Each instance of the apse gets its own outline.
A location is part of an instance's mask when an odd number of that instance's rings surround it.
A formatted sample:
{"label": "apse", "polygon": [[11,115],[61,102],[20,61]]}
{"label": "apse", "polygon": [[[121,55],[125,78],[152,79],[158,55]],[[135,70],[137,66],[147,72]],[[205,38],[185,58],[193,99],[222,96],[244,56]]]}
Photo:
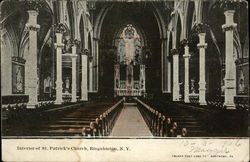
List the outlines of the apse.
{"label": "apse", "polygon": [[[123,78],[128,78],[133,75],[127,73],[132,70],[134,74],[138,74],[138,76],[134,76],[137,80],[133,83],[133,87],[140,87],[139,84],[143,82],[143,89],[147,89],[148,92],[155,91],[161,91],[161,68],[160,64],[155,64],[154,62],[160,62],[161,56],[161,52],[159,27],[154,13],[152,4],[148,3],[143,4],[139,3],[110,3],[113,5],[107,13],[104,18],[103,23],[101,27],[99,57],[101,63],[106,61],[101,60],[103,59],[112,57],[112,62],[109,58],[110,67],[100,65],[103,73],[106,71],[112,72],[114,75],[104,76],[100,76],[100,84],[99,86],[100,90],[103,88],[109,91],[109,95],[117,95],[116,92],[109,90],[117,87],[116,82],[118,82],[116,78],[121,78],[119,82],[119,87],[127,87],[125,83],[129,83],[128,80],[123,80]],[[131,46],[133,51],[131,56],[125,57],[127,59],[125,62],[122,52],[127,48]],[[125,33],[129,34],[131,27],[131,34],[133,34],[133,39],[128,39]],[[130,61],[133,61],[133,66],[137,66],[132,69],[127,67]],[[119,62],[120,68],[120,72],[117,71],[118,66],[117,62]],[[138,61],[144,65],[143,67],[139,67]],[[145,81],[139,79],[142,74]],[[160,84],[155,84],[151,81],[154,80]],[[100,93],[104,93],[108,91],[103,91]],[[126,47],[123,50],[122,46]],[[138,45],[131,45],[136,43]],[[126,42],[130,42],[132,43],[124,43]],[[118,76],[115,76],[116,72]]]}

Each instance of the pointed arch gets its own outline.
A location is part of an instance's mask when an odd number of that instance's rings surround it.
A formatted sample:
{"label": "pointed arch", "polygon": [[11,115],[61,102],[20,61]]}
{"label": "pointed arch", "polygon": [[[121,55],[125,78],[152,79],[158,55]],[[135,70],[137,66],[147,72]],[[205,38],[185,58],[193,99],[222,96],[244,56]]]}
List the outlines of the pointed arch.
{"label": "pointed arch", "polygon": [[106,15],[110,9],[115,5],[113,4],[109,6],[109,5],[104,6],[101,10],[96,19],[96,23],[94,27],[93,34],[94,38],[95,38],[99,39],[100,37],[101,30],[104,18],[106,17]]}
{"label": "pointed arch", "polygon": [[160,39],[162,39],[166,37],[166,33],[167,33],[166,29],[166,25],[164,20],[161,14],[161,13],[154,3],[152,3],[153,7],[154,8],[153,13],[157,21],[158,26],[160,35]]}
{"label": "pointed arch", "polygon": [[82,49],[86,48],[85,41],[86,43],[85,37],[85,33],[86,33],[85,29],[84,20],[83,16],[81,15],[79,23],[79,38],[81,42],[80,46]]}

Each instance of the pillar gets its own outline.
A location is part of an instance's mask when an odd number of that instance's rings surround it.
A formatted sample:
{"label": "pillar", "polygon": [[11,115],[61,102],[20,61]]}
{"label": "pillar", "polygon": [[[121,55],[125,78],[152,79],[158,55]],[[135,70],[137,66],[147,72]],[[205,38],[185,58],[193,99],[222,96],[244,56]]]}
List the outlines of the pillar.
{"label": "pillar", "polygon": [[87,81],[88,83],[87,76],[87,68],[88,70],[87,65],[88,65],[87,58],[87,50],[84,51],[86,52],[82,52],[81,57],[82,62],[81,63],[82,67],[81,71],[82,70],[81,74],[82,73],[81,91],[81,101],[88,101],[88,88]]}
{"label": "pillar", "polygon": [[93,90],[93,62],[92,58],[89,58],[89,91],[92,92]]}
{"label": "pillar", "polygon": [[116,97],[120,88],[120,65],[119,64],[115,64],[114,67],[114,96]]}
{"label": "pillar", "polygon": [[162,78],[161,76],[162,80],[162,92],[164,93],[168,92],[167,86],[168,82],[167,73],[167,65],[168,61],[167,56],[167,40],[166,38],[162,38],[161,41],[161,67],[162,70],[161,71],[162,75],[161,73]]}
{"label": "pillar", "polygon": [[184,101],[185,103],[189,103],[190,102],[189,99],[189,61],[190,57],[188,44],[186,44],[184,48],[185,50],[185,52],[183,56],[184,57],[185,69],[185,76],[184,91]]}
{"label": "pillar", "polygon": [[63,26],[64,25],[60,24],[56,27],[56,41],[55,45],[56,51],[56,97],[55,104],[62,104],[63,100],[62,95],[62,49],[64,46],[64,44],[62,42],[62,35],[64,31],[63,28]]}
{"label": "pillar", "polygon": [[179,55],[177,49],[172,49],[171,52],[173,56],[173,101],[179,101],[179,89],[180,91],[179,84]]}
{"label": "pillar", "polygon": [[206,88],[205,71],[205,50],[207,46],[207,43],[205,43],[205,39],[206,33],[204,32],[202,32],[198,34],[199,38],[199,44],[197,44],[197,46],[199,50],[199,72],[200,70],[199,75],[199,101],[200,105],[204,105],[208,104],[206,102]]}
{"label": "pillar", "polygon": [[97,92],[98,90],[98,54],[99,56],[98,51],[99,53],[98,49],[99,45],[98,44],[99,39],[95,38],[93,38],[93,46],[94,44],[93,49],[93,67],[94,65],[93,72],[93,91]]}
{"label": "pillar", "polygon": [[72,87],[71,85],[72,91],[71,89],[72,95],[71,102],[77,102],[76,95],[77,97],[76,84],[76,61],[77,57],[76,52],[76,46],[75,44],[72,48],[72,57],[71,55],[72,61]]}
{"label": "pillar", "polygon": [[167,57],[167,92],[170,93],[171,93],[171,74],[172,68],[171,70],[172,66],[171,68],[172,64],[171,66],[170,54],[169,45],[170,37],[170,33],[168,30],[167,35],[167,43],[166,47]]}
{"label": "pillar", "polygon": [[235,27],[236,29],[237,24],[235,24],[233,19],[234,17],[234,10],[228,10],[224,12],[226,23],[222,26],[223,30],[225,33],[225,101],[224,105],[228,108],[226,109],[235,109],[234,98],[234,97],[236,94],[236,67],[234,57],[234,46],[233,42],[234,38],[233,39],[234,31]]}
{"label": "pillar", "polygon": [[29,70],[29,73],[27,74],[25,79],[27,80],[26,85],[26,93],[29,97],[29,100],[27,104],[27,108],[35,108],[38,103],[38,85],[37,64],[37,31],[38,31],[40,27],[41,26],[37,24],[37,21],[38,11],[34,10],[29,10],[28,13],[29,17],[28,22],[26,25],[26,29],[29,33],[29,56],[30,63],[27,64],[26,68],[30,69]]}

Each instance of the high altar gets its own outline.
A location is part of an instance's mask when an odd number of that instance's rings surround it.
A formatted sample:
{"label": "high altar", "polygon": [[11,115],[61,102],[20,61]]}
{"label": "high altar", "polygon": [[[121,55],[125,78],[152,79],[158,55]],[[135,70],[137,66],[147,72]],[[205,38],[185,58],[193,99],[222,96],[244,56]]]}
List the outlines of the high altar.
{"label": "high altar", "polygon": [[114,66],[114,90],[115,96],[141,96],[145,94],[145,64],[143,64],[142,57],[142,45],[140,37],[133,26],[129,24],[123,30],[119,37],[117,44],[118,48],[117,55],[117,62]]}

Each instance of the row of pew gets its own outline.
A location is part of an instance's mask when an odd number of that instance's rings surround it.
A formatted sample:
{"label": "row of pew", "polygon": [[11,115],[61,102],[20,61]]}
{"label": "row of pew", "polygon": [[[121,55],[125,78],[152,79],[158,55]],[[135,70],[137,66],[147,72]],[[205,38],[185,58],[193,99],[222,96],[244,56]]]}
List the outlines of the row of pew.
{"label": "row of pew", "polygon": [[86,126],[82,128],[82,134],[83,136],[92,137],[105,136],[109,136],[111,133],[113,127],[121,111],[123,106],[124,100],[121,100],[118,102],[100,115],[99,117],[95,119],[95,121],[90,122],[89,126]]}
{"label": "row of pew", "polygon": [[165,114],[163,114],[154,109],[141,101],[142,100],[136,99],[138,108],[142,115],[146,123],[150,129],[150,130],[154,136],[165,137],[175,137],[180,136],[184,137],[187,136],[187,129],[185,128],[179,128],[177,122],[172,121],[172,119],[165,116]]}
{"label": "row of pew", "polygon": [[[85,103],[85,104],[81,106],[80,104],[74,108],[67,110],[63,107],[59,107],[52,109],[46,110],[46,116],[50,116],[47,122],[46,121],[35,130],[34,129],[33,134],[37,135],[46,136],[69,136],[74,137],[72,136],[78,137],[83,135],[83,128],[86,128],[87,131],[90,127],[90,123],[95,122],[97,117],[98,118],[105,112],[106,112],[112,107],[118,103],[117,99],[112,101],[92,102]],[[57,113],[61,113],[59,117],[55,118],[54,117]]]}

